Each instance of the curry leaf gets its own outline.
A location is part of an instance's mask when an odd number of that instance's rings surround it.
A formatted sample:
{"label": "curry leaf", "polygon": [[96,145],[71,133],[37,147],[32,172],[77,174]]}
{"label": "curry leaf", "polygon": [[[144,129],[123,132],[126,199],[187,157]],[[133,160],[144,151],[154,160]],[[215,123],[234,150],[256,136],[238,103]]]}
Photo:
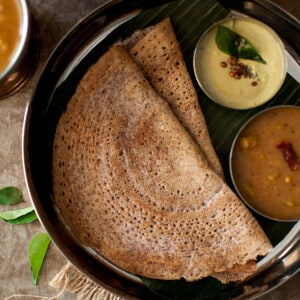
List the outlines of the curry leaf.
{"label": "curry leaf", "polygon": [[22,193],[21,192],[18,188],[14,187],[6,187],[1,189],[0,190],[0,204],[3,205],[11,205],[19,203],[23,201]]}
{"label": "curry leaf", "polygon": [[37,218],[34,209],[31,207],[27,207],[25,208],[2,212],[0,212],[0,218],[5,221],[14,224],[24,224],[32,222],[36,220]]}
{"label": "curry leaf", "polygon": [[41,268],[50,243],[50,237],[45,233],[39,233],[34,236],[30,243],[28,251],[28,255],[30,263],[31,273],[32,271],[33,284],[37,285],[39,273]]}
{"label": "curry leaf", "polygon": [[219,25],[217,29],[217,33],[215,39],[217,45],[220,50],[225,53],[235,57],[240,58],[254,60],[258,62],[266,64],[266,62],[261,56],[253,45],[245,38],[225,26]]}
{"label": "curry leaf", "polygon": [[35,212],[36,211],[32,211],[28,213],[15,219],[10,220],[8,221],[9,223],[17,225],[22,224],[26,224],[31,223],[37,220],[37,216]]}

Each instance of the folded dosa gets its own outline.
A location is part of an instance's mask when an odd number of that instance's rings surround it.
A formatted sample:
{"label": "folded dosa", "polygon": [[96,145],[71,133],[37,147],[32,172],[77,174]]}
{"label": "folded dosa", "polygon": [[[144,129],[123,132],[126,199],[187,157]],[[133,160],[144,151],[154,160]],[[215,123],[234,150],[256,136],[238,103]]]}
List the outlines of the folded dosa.
{"label": "folded dosa", "polygon": [[180,46],[169,18],[168,18],[157,24],[135,32],[129,37],[124,40],[121,44],[131,55],[142,71],[144,75],[159,94],[170,104],[176,115],[198,144],[210,165],[220,176],[224,176],[221,164],[212,144],[204,116],[200,107],[198,97],[187,69],[181,50]]}
{"label": "folded dosa", "polygon": [[[64,220],[82,243],[92,248],[118,266],[129,272],[142,276],[166,280],[184,278],[189,281],[195,280],[208,276],[213,276],[225,282],[233,280],[241,280],[252,272],[255,267],[254,261],[258,255],[266,255],[272,246],[254,217],[218,175],[209,166],[199,147],[178,120],[170,106],[155,92],[138,67],[122,47],[114,46],[91,67],[80,82],[57,126],[53,149],[53,178],[54,200]],[[250,271],[245,270],[244,265],[251,266]]]}

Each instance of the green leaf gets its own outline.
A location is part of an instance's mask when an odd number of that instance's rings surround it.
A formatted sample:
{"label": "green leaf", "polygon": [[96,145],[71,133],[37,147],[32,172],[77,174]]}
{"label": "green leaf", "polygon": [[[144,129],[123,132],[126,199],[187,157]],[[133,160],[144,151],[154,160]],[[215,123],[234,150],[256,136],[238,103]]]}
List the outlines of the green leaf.
{"label": "green leaf", "polygon": [[31,207],[27,207],[25,208],[2,212],[0,212],[0,218],[5,221],[14,224],[24,224],[32,222],[36,220],[38,218],[37,217],[33,208]]}
{"label": "green leaf", "polygon": [[239,58],[254,60],[258,62],[266,64],[266,62],[261,56],[253,45],[245,38],[241,36],[237,33],[226,27],[221,25],[217,26],[217,33],[215,39],[217,45],[220,50],[225,53],[234,57]]}
{"label": "green leaf", "polygon": [[45,233],[39,233],[34,236],[30,243],[28,251],[28,255],[30,263],[31,273],[32,271],[33,284],[37,285],[39,273],[44,261],[45,256],[47,252],[50,241],[51,241],[49,236]]}
{"label": "green leaf", "polygon": [[3,205],[11,205],[19,203],[23,201],[22,193],[21,192],[18,188],[14,187],[6,187],[1,189],[0,190],[0,204]]}
{"label": "green leaf", "polygon": [[35,212],[35,210],[24,215],[12,220],[8,221],[9,223],[17,225],[22,224],[26,224],[31,223],[37,220],[37,216]]}

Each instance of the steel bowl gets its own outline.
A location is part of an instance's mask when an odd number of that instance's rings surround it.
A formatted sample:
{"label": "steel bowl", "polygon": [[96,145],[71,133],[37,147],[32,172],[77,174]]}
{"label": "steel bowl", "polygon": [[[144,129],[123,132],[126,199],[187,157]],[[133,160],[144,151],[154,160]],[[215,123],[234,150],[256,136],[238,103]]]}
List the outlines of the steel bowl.
{"label": "steel bowl", "polygon": [[242,201],[252,210],[264,217],[275,221],[284,222],[296,222],[300,219],[300,215],[297,217],[288,219],[276,217],[269,215],[265,212],[261,211],[257,206],[253,205],[239,184],[237,184],[238,180],[237,179],[237,174],[236,174],[233,166],[234,164],[234,154],[236,150],[239,146],[238,141],[243,136],[244,132],[248,127],[253,122],[257,119],[264,116],[266,113],[270,112],[275,111],[282,108],[291,108],[295,109],[300,110],[300,107],[295,105],[282,105],[278,106],[272,106],[259,112],[255,114],[249,119],[244,123],[237,133],[232,144],[229,156],[229,169],[232,182],[235,190],[239,196]]}
{"label": "steel bowl", "polygon": [[39,52],[38,33],[33,20],[30,13],[27,2],[26,0],[15,0],[17,8],[20,19],[20,26],[19,31],[20,37],[18,43],[15,48],[12,54],[11,58],[9,62],[6,66],[3,71],[0,72],[0,98],[6,97],[14,93],[20,89],[30,77],[34,70],[35,64],[36,64]]}
{"label": "steel bowl", "polygon": [[[200,37],[195,47],[193,58],[193,67],[196,80],[202,90],[211,100],[220,105],[229,108],[241,110],[245,110],[261,106],[271,100],[281,88],[286,78],[287,63],[286,54],[282,41],[278,35],[271,27],[256,19],[236,12],[230,16],[211,25]],[[242,60],[243,66],[247,66],[247,75],[240,75],[237,79],[229,75],[230,71],[232,67],[229,62],[229,54],[225,54],[216,47],[215,37],[219,24],[232,29],[238,27],[241,31],[241,24],[246,24],[243,26],[250,30],[246,33],[252,32],[252,39],[258,35],[258,31],[265,35],[261,40],[270,39],[266,43],[270,48],[269,53],[276,54],[278,61],[274,64],[271,59],[264,57],[268,61],[264,64],[255,62],[249,59]],[[265,45],[258,42],[263,49]],[[221,68],[221,60],[224,65]],[[236,60],[237,65],[240,60]]]}

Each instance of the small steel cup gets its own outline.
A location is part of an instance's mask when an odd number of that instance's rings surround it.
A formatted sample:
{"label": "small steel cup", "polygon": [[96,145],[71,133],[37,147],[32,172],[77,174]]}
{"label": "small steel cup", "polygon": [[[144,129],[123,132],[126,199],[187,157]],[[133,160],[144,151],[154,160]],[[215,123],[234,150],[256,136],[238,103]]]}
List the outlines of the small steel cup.
{"label": "small steel cup", "polygon": [[37,30],[33,21],[30,14],[26,0],[15,0],[19,11],[20,23],[20,38],[10,60],[4,69],[0,73],[0,99],[4,98],[14,93],[20,89],[30,77],[30,76],[34,70],[35,64],[36,64],[39,52],[39,40]]}

